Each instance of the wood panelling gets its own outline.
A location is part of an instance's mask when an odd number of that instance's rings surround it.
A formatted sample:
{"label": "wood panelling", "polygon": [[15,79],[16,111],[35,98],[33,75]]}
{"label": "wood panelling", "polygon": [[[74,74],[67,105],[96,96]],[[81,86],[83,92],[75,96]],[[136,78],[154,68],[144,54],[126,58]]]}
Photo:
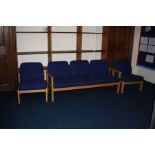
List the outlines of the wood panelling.
{"label": "wood panelling", "polygon": [[0,29],[0,36],[1,40],[0,49],[0,91],[12,90],[15,89],[15,88],[17,84],[17,77],[18,79],[17,72],[17,57],[15,45],[15,27],[1,26]]}
{"label": "wood panelling", "polygon": [[101,54],[101,59],[106,60],[107,60],[108,55],[109,41],[109,29],[111,29],[107,26],[104,26],[103,28],[102,41],[102,47],[101,48],[103,52]]}
{"label": "wood panelling", "polygon": [[42,54],[48,54],[50,52],[46,51],[30,51],[32,52],[28,51],[26,52],[19,52],[16,54],[21,55],[29,55]]}
{"label": "wood panelling", "polygon": [[[48,54],[48,61],[52,61],[52,54],[72,53],[76,53],[76,59],[81,61],[82,53],[101,52],[101,59],[107,60],[108,61],[110,66],[113,66],[113,62],[116,60],[121,59],[131,59],[133,42],[134,31],[134,27],[132,26],[104,26],[102,27],[103,29],[102,33],[94,32],[82,32],[82,26],[77,26],[77,32],[64,32],[66,31],[60,32],[52,32],[52,27],[50,26],[48,26],[47,32],[16,32],[19,33],[47,33],[48,37],[48,51],[37,51],[29,52],[31,51],[25,52],[18,52],[18,55],[38,54]],[[72,33],[77,35],[76,40],[76,50],[74,50],[52,51],[52,33],[59,33],[63,34],[64,33],[69,34],[67,33]],[[82,50],[82,34],[102,34],[102,41],[101,50]],[[3,40],[0,41],[3,42]]]}
{"label": "wood panelling", "polygon": [[77,51],[76,58],[77,60],[81,60],[81,56],[82,42],[82,26],[77,26],[77,44],[75,45],[77,45],[76,49]]}
{"label": "wood panelling", "polygon": [[134,27],[130,26],[111,26],[113,27],[109,27],[109,31],[108,52],[108,57],[107,59],[110,65],[111,66],[112,66],[114,61],[121,59],[131,59],[133,43],[134,29]]}
{"label": "wood panelling", "polygon": [[[32,55],[43,54],[47,54],[50,52],[46,51],[28,51],[26,52],[19,52],[16,54],[21,55]],[[77,53],[77,51],[75,50],[68,50],[64,51],[53,51],[49,54],[55,54],[70,53]],[[82,53],[95,53],[93,52],[99,53],[97,52],[101,53],[101,52],[105,53],[105,51],[99,50],[81,50]]]}
{"label": "wood panelling", "polygon": [[51,26],[48,26],[48,62],[52,61],[52,52],[51,54],[52,50],[52,45],[51,38],[52,40],[51,31],[52,30]]}

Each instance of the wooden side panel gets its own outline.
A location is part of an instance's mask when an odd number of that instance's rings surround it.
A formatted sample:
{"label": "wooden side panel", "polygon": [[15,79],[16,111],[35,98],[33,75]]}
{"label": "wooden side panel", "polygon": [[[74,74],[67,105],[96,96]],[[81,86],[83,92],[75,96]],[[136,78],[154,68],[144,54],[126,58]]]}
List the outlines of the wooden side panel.
{"label": "wooden side panel", "polygon": [[109,48],[109,27],[108,26],[104,26],[103,28],[102,41],[102,48],[101,59],[106,60],[107,60],[108,56]]}
{"label": "wooden side panel", "polygon": [[133,41],[134,31],[134,27],[130,26],[114,26],[109,28],[109,46],[108,57],[108,61],[111,67],[112,65],[113,67],[113,62],[120,59],[131,59],[132,51]]}
{"label": "wooden side panel", "polygon": [[15,46],[15,28],[13,27],[8,27],[0,26],[0,91],[12,90],[15,89],[15,88],[17,84],[17,58]]}

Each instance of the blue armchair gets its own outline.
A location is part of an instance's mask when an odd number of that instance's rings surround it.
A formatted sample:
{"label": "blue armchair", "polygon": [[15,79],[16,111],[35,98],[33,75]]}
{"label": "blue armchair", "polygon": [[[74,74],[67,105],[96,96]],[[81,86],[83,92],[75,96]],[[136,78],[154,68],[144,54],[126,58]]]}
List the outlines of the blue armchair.
{"label": "blue armchair", "polygon": [[19,105],[20,103],[20,95],[26,93],[31,93],[44,92],[46,96],[46,103],[48,100],[48,89],[46,83],[46,78],[47,76],[44,77],[44,69],[42,64],[38,62],[31,62],[29,63],[22,63],[19,70],[19,84],[17,89],[18,101]]}
{"label": "blue armchair", "polygon": [[125,85],[136,84],[140,84],[140,89],[138,90],[142,91],[143,87],[143,82],[144,78],[141,76],[132,74],[132,70],[131,63],[129,60],[119,60],[115,62],[114,65],[114,70],[115,68],[114,72],[117,73],[122,82],[121,83],[121,93],[125,92],[124,91],[124,87]]}

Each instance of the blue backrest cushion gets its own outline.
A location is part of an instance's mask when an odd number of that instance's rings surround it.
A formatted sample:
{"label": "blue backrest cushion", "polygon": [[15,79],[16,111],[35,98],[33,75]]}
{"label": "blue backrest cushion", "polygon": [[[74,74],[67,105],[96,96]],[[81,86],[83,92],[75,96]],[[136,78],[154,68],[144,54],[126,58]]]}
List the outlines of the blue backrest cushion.
{"label": "blue backrest cushion", "polygon": [[91,60],[90,63],[91,71],[91,75],[94,76],[102,76],[109,75],[109,67],[107,61],[103,60]]}
{"label": "blue backrest cushion", "polygon": [[76,61],[71,61],[70,64],[71,73],[73,77],[78,77],[89,76],[90,74],[90,66],[88,61],[86,60],[74,60]]}
{"label": "blue backrest cushion", "polygon": [[20,66],[20,79],[21,81],[30,80],[44,80],[44,69],[42,64],[38,62],[29,62],[25,63],[22,63]]}
{"label": "blue backrest cushion", "polygon": [[69,77],[70,75],[70,71],[68,63],[65,61],[56,61],[54,62],[49,62],[48,65],[48,71],[51,75],[52,73],[52,76],[57,77]]}
{"label": "blue backrest cushion", "polygon": [[122,74],[131,74],[132,73],[131,62],[128,60],[119,60],[114,63],[114,68],[122,72],[124,73]]}

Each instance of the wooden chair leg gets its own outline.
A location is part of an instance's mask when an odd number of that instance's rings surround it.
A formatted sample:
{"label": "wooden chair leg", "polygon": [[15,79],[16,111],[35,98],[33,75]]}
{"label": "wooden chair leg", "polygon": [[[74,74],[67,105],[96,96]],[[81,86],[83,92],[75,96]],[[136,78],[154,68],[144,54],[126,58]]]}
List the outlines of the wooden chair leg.
{"label": "wooden chair leg", "polygon": [[121,87],[121,92],[123,95],[124,91],[124,82],[122,82]]}
{"label": "wooden chair leg", "polygon": [[20,103],[20,94],[18,90],[17,90],[18,102],[19,105]]}
{"label": "wooden chair leg", "polygon": [[46,95],[46,102],[48,102],[48,88],[47,88],[45,93]]}
{"label": "wooden chair leg", "polygon": [[121,92],[120,91],[120,82],[117,86],[117,93]]}
{"label": "wooden chair leg", "polygon": [[51,99],[53,103],[54,101],[54,91],[55,90],[51,89]]}
{"label": "wooden chair leg", "polygon": [[139,90],[142,91],[143,89],[143,81],[142,83],[141,81]]}

